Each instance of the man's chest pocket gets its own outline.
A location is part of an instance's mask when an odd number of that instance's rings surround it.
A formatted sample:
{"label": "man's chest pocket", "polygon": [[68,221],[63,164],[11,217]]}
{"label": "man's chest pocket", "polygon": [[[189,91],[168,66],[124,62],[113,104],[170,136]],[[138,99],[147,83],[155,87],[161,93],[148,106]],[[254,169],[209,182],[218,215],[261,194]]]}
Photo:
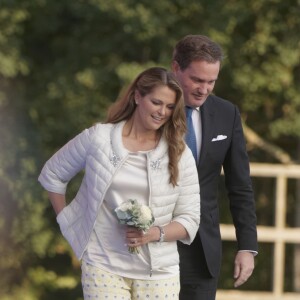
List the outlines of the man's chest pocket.
{"label": "man's chest pocket", "polygon": [[222,164],[225,158],[225,157],[230,145],[229,140],[226,136],[222,138],[221,139],[218,135],[217,137],[212,139],[208,145],[207,154],[211,160],[218,164]]}

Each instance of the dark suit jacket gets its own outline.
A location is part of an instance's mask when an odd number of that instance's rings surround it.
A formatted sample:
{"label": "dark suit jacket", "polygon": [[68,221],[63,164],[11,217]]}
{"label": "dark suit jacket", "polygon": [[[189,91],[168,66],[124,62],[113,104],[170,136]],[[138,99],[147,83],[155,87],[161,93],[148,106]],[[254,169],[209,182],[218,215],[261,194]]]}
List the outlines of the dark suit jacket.
{"label": "dark suit jacket", "polygon": [[[225,182],[229,200],[231,213],[236,231],[238,246],[238,250],[252,250],[257,251],[257,243],[256,220],[255,205],[251,180],[250,177],[248,156],[246,150],[240,115],[236,106],[229,102],[218,97],[211,95],[201,107],[202,133],[202,143],[198,168],[200,186],[201,202],[201,221],[199,229],[199,234],[207,264],[208,270],[213,277],[219,276],[221,261],[221,241],[219,225],[218,188],[220,173],[223,166],[225,176]],[[184,255],[188,255],[186,251]]]}

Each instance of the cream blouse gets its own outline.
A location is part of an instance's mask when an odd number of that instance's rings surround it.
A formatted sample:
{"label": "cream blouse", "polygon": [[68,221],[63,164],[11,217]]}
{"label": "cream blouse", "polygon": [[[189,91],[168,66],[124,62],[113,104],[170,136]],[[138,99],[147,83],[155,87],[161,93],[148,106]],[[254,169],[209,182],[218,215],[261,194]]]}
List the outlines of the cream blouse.
{"label": "cream blouse", "polygon": [[178,266],[162,268],[154,272],[150,278],[150,257],[147,244],[139,248],[139,254],[133,254],[129,253],[125,238],[126,225],[119,224],[117,218],[114,213],[114,209],[123,202],[129,199],[135,199],[142,204],[149,205],[149,188],[147,172],[147,161],[146,152],[142,152],[130,153],[127,160],[114,177],[112,182],[105,196],[105,199],[99,211],[95,226],[83,257],[84,261],[106,271],[128,278],[154,280],[172,277],[178,274]]}

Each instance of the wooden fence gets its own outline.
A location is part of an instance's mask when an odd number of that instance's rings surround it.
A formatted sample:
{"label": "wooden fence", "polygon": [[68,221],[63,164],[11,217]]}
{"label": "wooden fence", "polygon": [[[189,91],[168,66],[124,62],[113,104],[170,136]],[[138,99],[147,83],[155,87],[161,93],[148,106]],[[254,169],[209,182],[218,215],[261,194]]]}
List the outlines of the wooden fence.
{"label": "wooden fence", "polygon": [[[288,293],[284,292],[284,275],[285,253],[285,244],[287,243],[300,244],[300,228],[286,228],[286,221],[287,189],[287,183],[289,178],[300,179],[300,165],[294,165],[262,164],[252,163],[250,167],[251,171],[251,177],[262,177],[275,178],[276,182],[276,195],[275,218],[275,223],[274,227],[268,226],[258,226],[258,242],[270,242],[274,244],[274,265],[272,277],[273,279],[272,292],[227,290],[218,290],[217,295],[217,300],[300,300],[300,293]],[[231,241],[236,240],[234,226],[230,225],[221,224],[221,234],[223,240]],[[255,273],[251,276],[255,276]]]}

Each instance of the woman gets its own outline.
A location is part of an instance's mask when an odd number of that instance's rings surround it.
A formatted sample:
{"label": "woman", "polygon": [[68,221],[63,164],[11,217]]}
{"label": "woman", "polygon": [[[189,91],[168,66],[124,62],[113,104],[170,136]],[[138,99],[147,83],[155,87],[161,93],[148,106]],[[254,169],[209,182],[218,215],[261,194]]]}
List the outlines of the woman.
{"label": "woman", "polygon": [[[162,68],[154,67],[144,71],[135,79],[124,96],[110,108],[106,122],[85,130],[59,150],[45,165],[38,180],[49,193],[49,197],[57,216],[61,231],[72,247],[78,259],[82,260],[82,284],[85,299],[166,299],[178,299],[179,289],[179,262],[176,240],[188,244],[192,242],[198,229],[200,218],[200,200],[198,178],[194,159],[183,138],[186,129],[184,107],[181,89],[171,73]],[[139,203],[150,206],[156,221],[146,233],[140,230],[120,224],[114,212],[117,207],[128,199],[137,199]],[[66,207],[65,194],[68,182],[82,169],[86,171],[76,197]],[[139,254],[133,254],[128,251],[128,247],[139,247]]]}

